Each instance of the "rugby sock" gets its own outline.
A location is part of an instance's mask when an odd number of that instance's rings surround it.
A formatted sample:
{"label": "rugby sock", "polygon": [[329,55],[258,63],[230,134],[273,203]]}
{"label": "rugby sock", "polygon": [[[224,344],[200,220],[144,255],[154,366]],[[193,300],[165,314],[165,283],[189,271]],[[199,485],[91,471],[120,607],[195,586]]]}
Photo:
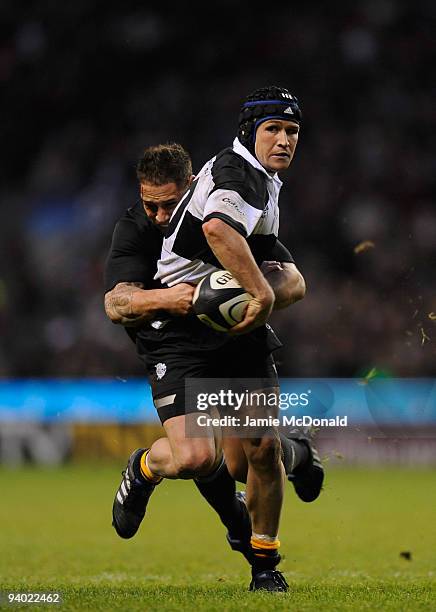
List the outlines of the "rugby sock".
{"label": "rugby sock", "polygon": [[253,576],[261,571],[274,569],[280,561],[281,557],[278,552],[280,545],[278,538],[261,534],[257,534],[253,532],[250,543],[252,555],[252,572]]}
{"label": "rugby sock", "polygon": [[193,480],[201,494],[218,514],[223,524],[230,530],[237,528],[241,523],[243,519],[243,514],[241,508],[241,502],[235,497],[236,489],[236,485],[235,481],[229,473],[223,457],[220,465],[212,473],[205,477],[200,477]]}
{"label": "rugby sock", "polygon": [[286,474],[290,474],[300,465],[304,464],[310,457],[308,447],[302,440],[289,439],[282,433],[279,434],[282,450],[282,459],[285,469]]}
{"label": "rugby sock", "polygon": [[142,455],[140,459],[140,465],[139,465],[141,476],[147,481],[156,484],[160,483],[162,481],[162,477],[157,475],[152,472],[148,465],[147,460],[148,455],[151,449],[147,449]]}

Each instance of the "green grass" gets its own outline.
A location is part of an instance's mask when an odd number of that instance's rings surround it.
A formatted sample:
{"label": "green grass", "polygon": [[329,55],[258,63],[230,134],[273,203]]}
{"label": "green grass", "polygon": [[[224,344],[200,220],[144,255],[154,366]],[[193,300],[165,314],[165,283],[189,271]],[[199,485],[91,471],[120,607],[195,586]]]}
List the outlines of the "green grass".
{"label": "green grass", "polygon": [[[248,593],[249,570],[242,556],[231,551],[224,540],[224,530],[191,482],[164,482],[153,495],[147,516],[137,536],[131,541],[120,540],[110,526],[112,498],[119,482],[121,467],[72,466],[60,469],[0,469],[2,500],[0,508],[0,588],[16,591],[62,591],[63,597],[62,610],[196,610],[218,611],[235,610],[384,610],[436,610],[436,531],[435,527],[436,489],[432,470],[398,470],[328,469],[325,491],[315,504],[302,504],[288,485],[280,534],[284,559],[281,568],[291,586],[289,594]],[[411,551],[412,561],[400,557],[400,551]],[[29,605],[25,609],[51,608]]]}

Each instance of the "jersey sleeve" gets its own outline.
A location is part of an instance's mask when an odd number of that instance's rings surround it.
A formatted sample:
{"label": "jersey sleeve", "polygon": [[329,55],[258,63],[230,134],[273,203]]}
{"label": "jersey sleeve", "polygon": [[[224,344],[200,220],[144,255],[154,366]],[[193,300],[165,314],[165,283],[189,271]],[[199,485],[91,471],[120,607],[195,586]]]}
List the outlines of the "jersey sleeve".
{"label": "jersey sleeve", "polygon": [[283,263],[295,263],[295,261],[288,249],[278,240],[276,240],[275,244],[271,251],[271,255],[269,259],[265,258],[265,261],[275,261]]}
{"label": "jersey sleeve", "polygon": [[141,236],[134,220],[122,219],[116,224],[113,235],[110,250],[106,259],[104,273],[104,280],[105,292],[109,291],[117,284],[121,282],[140,282],[146,287],[152,284],[157,262],[151,258],[145,257]]}
{"label": "jersey sleeve", "polygon": [[267,199],[267,192],[264,178],[260,172],[251,166],[242,158],[231,151],[225,150],[216,160],[212,168],[212,174],[214,186],[208,197],[204,210],[203,223],[213,218],[218,218],[225,222],[245,237],[249,236],[253,231],[262,215]]}

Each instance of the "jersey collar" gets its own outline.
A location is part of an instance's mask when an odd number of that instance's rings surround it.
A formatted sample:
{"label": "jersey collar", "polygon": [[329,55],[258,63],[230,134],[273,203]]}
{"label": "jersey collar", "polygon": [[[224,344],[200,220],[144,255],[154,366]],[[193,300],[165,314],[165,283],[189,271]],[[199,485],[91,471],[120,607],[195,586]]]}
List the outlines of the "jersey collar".
{"label": "jersey collar", "polygon": [[276,172],[272,175],[268,172],[250,152],[247,148],[242,145],[238,138],[235,138],[233,142],[233,150],[247,161],[254,167],[262,172],[272,181],[276,183],[281,187],[283,183]]}

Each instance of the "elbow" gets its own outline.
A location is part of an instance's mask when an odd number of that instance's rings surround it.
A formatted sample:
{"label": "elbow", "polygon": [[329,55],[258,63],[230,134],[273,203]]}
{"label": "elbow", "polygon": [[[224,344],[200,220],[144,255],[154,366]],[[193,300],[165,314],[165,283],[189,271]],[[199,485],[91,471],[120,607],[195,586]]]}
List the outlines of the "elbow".
{"label": "elbow", "polygon": [[282,309],[287,307],[301,300],[305,297],[306,289],[306,284],[303,276],[296,270],[292,275],[287,284],[286,289],[281,296],[279,300],[276,300],[275,307],[277,309]]}
{"label": "elbow", "polygon": [[203,232],[207,240],[212,240],[215,238],[220,238],[225,230],[230,228],[227,224],[220,219],[216,218],[212,218],[204,223],[203,224]]}
{"label": "elbow", "polygon": [[299,272],[298,275],[290,289],[291,304],[301,300],[305,297],[306,291],[306,285],[304,277]]}

